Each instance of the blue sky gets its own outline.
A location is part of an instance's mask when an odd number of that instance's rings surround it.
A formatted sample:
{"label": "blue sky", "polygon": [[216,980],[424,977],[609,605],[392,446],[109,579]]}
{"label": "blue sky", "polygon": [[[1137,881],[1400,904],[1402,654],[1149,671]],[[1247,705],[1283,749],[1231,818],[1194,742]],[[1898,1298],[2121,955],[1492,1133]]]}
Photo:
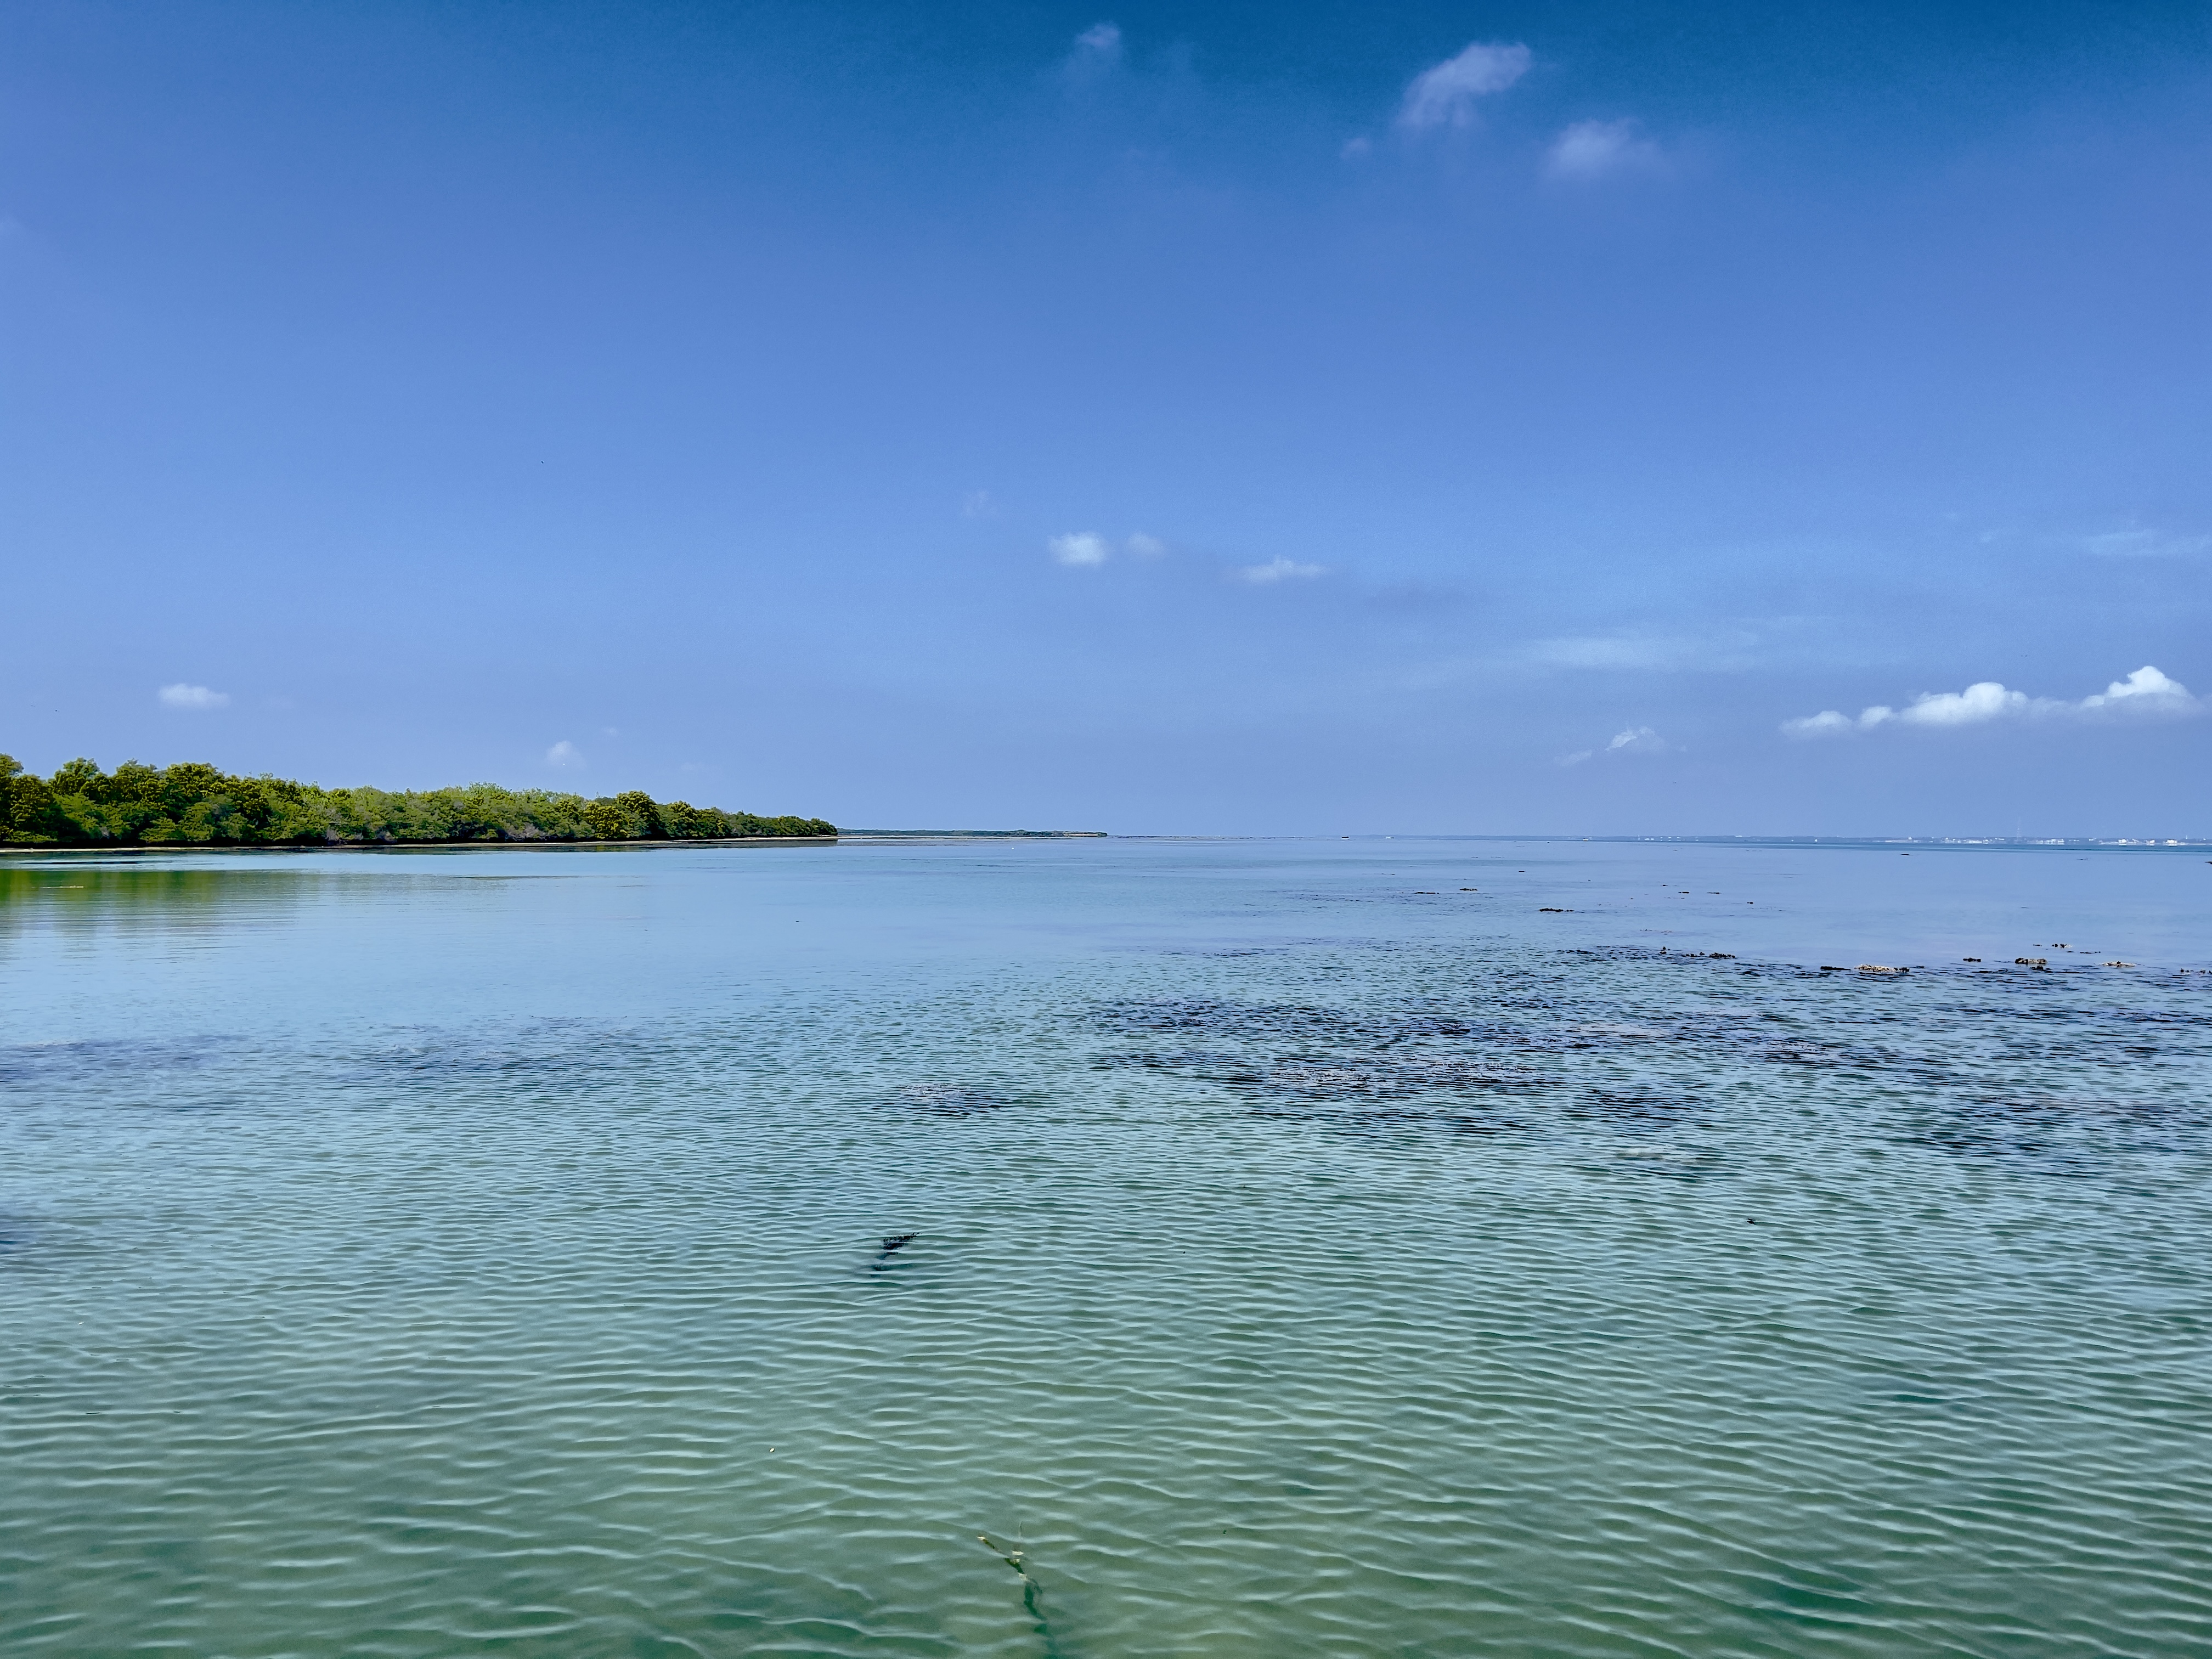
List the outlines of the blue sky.
{"label": "blue sky", "polygon": [[0,745],[41,771],[79,752],[401,787],[484,779],[822,814],[849,824],[1071,825],[1132,830],[2212,834],[2212,9],[2198,6],[972,6],[25,4],[0,12]]}

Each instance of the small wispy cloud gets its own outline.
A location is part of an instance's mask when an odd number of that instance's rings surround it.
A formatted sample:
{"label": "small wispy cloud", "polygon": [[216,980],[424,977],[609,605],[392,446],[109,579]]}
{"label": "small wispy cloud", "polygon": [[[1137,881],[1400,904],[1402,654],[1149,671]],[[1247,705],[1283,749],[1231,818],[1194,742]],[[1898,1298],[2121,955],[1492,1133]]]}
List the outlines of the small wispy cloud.
{"label": "small wispy cloud", "polygon": [[[1116,550],[1116,544],[1101,533],[1085,531],[1051,537],[1046,544],[1052,559],[1070,568],[1096,568],[1111,560]],[[1139,560],[1158,559],[1170,551],[1164,540],[1143,532],[1135,532],[1120,542],[1119,551]]]}
{"label": "small wispy cloud", "polygon": [[563,739],[554,743],[545,752],[544,760],[547,764],[562,769],[580,768],[585,763],[583,755],[571,741]]}
{"label": "small wispy cloud", "polygon": [[2179,535],[2155,529],[2135,527],[2084,537],[2081,544],[2087,552],[2101,557],[2175,557],[2203,553],[2212,549],[2212,535]]}
{"label": "small wispy cloud", "polygon": [[183,683],[178,683],[161,687],[156,693],[158,699],[164,706],[176,709],[198,712],[211,711],[228,706],[232,699],[228,694],[202,685]]}
{"label": "small wispy cloud", "polygon": [[1592,669],[1662,668],[1677,665],[1693,654],[1694,647],[1687,641],[1635,635],[1564,636],[1536,641],[1528,648],[1528,654],[1537,661],[1553,666]]}
{"label": "small wispy cloud", "polygon": [[2148,664],[2097,694],[2075,701],[2033,696],[1995,681],[1976,683],[1958,692],[1923,693],[1901,709],[1887,705],[1870,705],[1855,718],[1833,709],[1782,723],[1783,733],[1795,738],[1838,737],[1894,725],[1912,727],[1956,728],[2025,718],[2054,718],[2109,715],[2186,716],[2205,712],[2205,703],[2179,682]]}
{"label": "small wispy cloud", "polygon": [[1668,753],[1674,747],[1647,725],[1626,728],[1618,733],[1600,750],[1585,750],[1560,757],[1558,763],[1565,768],[1579,765],[1595,757],[1626,754],[1632,755]]}
{"label": "small wispy cloud", "polygon": [[1396,119],[1399,127],[1411,131],[1443,127],[1464,127],[1474,121],[1477,100],[1508,88],[1525,75],[1533,62],[1530,49],[1522,44],[1475,42],[1458,54],[1421,72],[1408,84]]}
{"label": "small wispy cloud", "polygon": [[1747,629],[1701,638],[1634,633],[1560,636],[1534,641],[1522,647],[1522,654],[1532,663],[1548,667],[1581,670],[1730,671],[1747,666],[1759,636]]}
{"label": "small wispy cloud", "polygon": [[1097,70],[1109,69],[1120,64],[1123,51],[1122,33],[1118,26],[1110,21],[1103,21],[1084,30],[1074,38],[1070,64],[1074,67]]}
{"label": "small wispy cloud", "polygon": [[1562,131],[1548,150],[1547,167],[1553,177],[1586,182],[1628,173],[1656,171],[1663,160],[1656,144],[1639,135],[1638,123],[1632,118],[1610,121],[1587,120],[1571,124]]}
{"label": "small wispy cloud", "polygon": [[1239,568],[1232,573],[1236,579],[1253,585],[1269,585],[1288,580],[1314,580],[1326,574],[1326,567],[1318,564],[1298,562],[1284,556],[1279,556],[1267,562]]}
{"label": "small wispy cloud", "polygon": [[1856,722],[1839,711],[1829,710],[1814,715],[1794,719],[1783,723],[1781,729],[1784,734],[1793,738],[1802,738],[1844,734],[1857,729]]}
{"label": "small wispy cloud", "polygon": [[1094,532],[1071,532],[1051,538],[1047,544],[1050,555],[1058,563],[1072,568],[1093,568],[1104,564],[1111,556],[1111,548],[1105,538]]}
{"label": "small wispy cloud", "polygon": [[988,490],[977,489],[968,493],[963,497],[960,510],[963,517],[973,519],[984,519],[996,516],[1000,511],[999,504]]}

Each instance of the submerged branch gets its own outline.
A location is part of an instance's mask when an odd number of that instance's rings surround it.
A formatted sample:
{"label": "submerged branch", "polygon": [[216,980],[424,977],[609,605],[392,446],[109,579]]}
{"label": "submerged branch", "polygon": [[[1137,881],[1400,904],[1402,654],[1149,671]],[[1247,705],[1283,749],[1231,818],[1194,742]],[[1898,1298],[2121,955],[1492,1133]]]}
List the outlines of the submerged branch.
{"label": "submerged branch", "polygon": [[985,1534],[977,1534],[978,1540],[1016,1571],[1022,1580],[1024,1606],[1034,1621],[1048,1659],[1059,1652],[1039,1602],[1042,1589],[1028,1569],[1026,1553],[1018,1547],[1003,1547]]}

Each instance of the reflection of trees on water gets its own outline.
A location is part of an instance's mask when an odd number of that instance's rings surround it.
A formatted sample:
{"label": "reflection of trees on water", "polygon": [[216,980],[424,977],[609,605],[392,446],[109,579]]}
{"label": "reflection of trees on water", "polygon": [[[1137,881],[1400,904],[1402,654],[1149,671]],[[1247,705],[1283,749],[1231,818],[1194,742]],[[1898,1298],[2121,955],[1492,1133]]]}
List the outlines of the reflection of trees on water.
{"label": "reflection of trees on water", "polygon": [[41,931],[187,931],[292,921],[309,898],[328,894],[341,877],[325,871],[235,862],[183,867],[138,864],[23,863],[0,861],[0,940]]}

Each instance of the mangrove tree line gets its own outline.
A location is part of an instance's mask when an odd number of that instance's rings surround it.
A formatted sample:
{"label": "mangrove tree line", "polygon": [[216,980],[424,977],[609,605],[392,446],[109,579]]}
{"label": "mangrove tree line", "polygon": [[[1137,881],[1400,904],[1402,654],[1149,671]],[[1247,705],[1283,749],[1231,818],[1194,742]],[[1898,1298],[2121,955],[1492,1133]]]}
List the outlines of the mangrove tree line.
{"label": "mangrove tree line", "polygon": [[416,792],[325,787],[267,776],[233,776],[204,763],[182,763],[161,769],[131,761],[106,774],[91,759],[75,759],[44,779],[27,772],[12,757],[0,753],[0,842],[18,845],[94,846],[209,845],[223,846],[710,839],[734,837],[811,837],[836,836],[836,826],[817,817],[767,817],[653,799],[639,791],[595,799],[542,790],[514,791],[488,784]]}

